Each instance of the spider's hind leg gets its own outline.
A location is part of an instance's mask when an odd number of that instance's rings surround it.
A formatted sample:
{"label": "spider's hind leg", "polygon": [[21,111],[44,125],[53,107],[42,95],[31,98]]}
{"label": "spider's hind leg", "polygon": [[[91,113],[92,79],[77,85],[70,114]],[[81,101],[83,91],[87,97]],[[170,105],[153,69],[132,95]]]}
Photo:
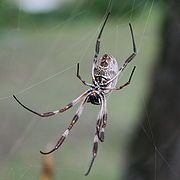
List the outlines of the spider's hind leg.
{"label": "spider's hind leg", "polygon": [[86,177],[90,172],[95,159],[97,155],[98,147],[98,138],[97,131],[94,137],[93,152],[92,150],[93,156],[90,163],[89,167],[86,173],[85,174]]}
{"label": "spider's hind leg", "polygon": [[51,153],[58,149],[63,143],[69,134],[70,131],[78,120],[82,113],[84,108],[84,106],[87,100],[88,96],[89,95],[87,95],[82,102],[79,107],[70,124],[66,130],[64,132],[56,144],[53,149],[47,152],[40,151],[40,153],[46,155]]}
{"label": "spider's hind leg", "polygon": [[102,105],[101,112],[100,110],[101,115],[98,117],[100,117],[97,122],[96,128],[98,129],[98,137],[101,142],[104,142],[104,133],[107,123],[107,105],[106,98],[104,94],[100,94]]}
{"label": "spider's hind leg", "polygon": [[93,155],[88,169],[86,173],[85,174],[86,177],[90,172],[95,159],[97,155],[98,147],[98,141],[101,140],[102,136],[101,134],[100,136],[101,130],[101,129],[103,122],[103,117],[104,101],[102,95],[98,96],[100,97],[101,103],[101,108],[97,118],[96,128],[96,132],[94,138],[92,153],[92,155]]}

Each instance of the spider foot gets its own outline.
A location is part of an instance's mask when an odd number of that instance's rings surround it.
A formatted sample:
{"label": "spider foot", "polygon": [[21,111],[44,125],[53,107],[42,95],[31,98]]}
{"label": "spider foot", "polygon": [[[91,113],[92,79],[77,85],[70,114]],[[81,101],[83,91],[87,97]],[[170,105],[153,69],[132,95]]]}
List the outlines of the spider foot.
{"label": "spider foot", "polygon": [[59,148],[57,146],[51,150],[47,152],[40,151],[41,154],[46,155],[50,154],[57,150]]}
{"label": "spider foot", "polygon": [[46,152],[40,151],[41,154],[46,155],[50,154],[54,151],[56,150],[50,150],[52,151]]}
{"label": "spider foot", "polygon": [[91,170],[93,164],[96,156],[93,156],[92,161],[91,159],[90,165],[86,173],[85,172],[85,176],[88,176]]}

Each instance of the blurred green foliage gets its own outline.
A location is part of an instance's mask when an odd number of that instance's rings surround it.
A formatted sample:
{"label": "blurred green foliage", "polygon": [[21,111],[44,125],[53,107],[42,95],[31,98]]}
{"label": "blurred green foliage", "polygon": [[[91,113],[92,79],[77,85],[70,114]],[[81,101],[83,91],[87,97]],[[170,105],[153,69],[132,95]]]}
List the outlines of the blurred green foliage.
{"label": "blurred green foliage", "polygon": [[[41,25],[39,26],[48,24],[69,18],[73,16],[75,17],[80,13],[84,14],[83,17],[89,17],[87,18],[94,17],[102,17],[108,9],[110,2],[109,0],[94,0],[88,1],[88,0],[81,2],[77,3],[77,1],[72,2],[67,5],[65,5],[59,9],[46,13],[39,13],[33,14],[27,13],[23,11],[14,4],[6,0],[1,0],[0,5],[0,27],[10,27],[17,26],[18,22],[17,21],[21,22],[21,27],[26,26],[33,26],[33,24],[36,26]],[[113,0],[112,7],[112,16],[125,18],[125,19],[129,17],[132,13],[133,11],[133,16],[138,15],[142,10],[142,5],[146,4],[150,6],[152,2],[152,0]],[[165,0],[161,0],[161,2],[166,2]],[[75,18],[77,23],[78,19],[80,18]],[[157,3],[157,0],[153,1]],[[164,6],[159,6],[162,7]],[[28,23],[31,22],[30,24]]]}
{"label": "blurred green foliage", "polygon": [[[133,13],[135,12],[139,12],[142,6],[141,5],[147,2],[147,3],[152,1],[148,0],[135,0],[137,1],[131,0],[113,0],[112,3],[112,15],[117,16],[122,16],[126,12],[128,17],[133,9]],[[91,14],[98,15],[102,15],[108,10],[107,7],[109,6],[110,2],[109,0],[101,1],[103,0],[93,0],[91,1],[84,1],[83,6],[82,4],[82,9],[85,9],[91,11],[89,12],[94,12]],[[135,7],[132,7],[133,6]]]}
{"label": "blurred green foliage", "polygon": [[9,3],[5,0],[1,0],[0,5],[0,25],[1,27],[5,25],[9,25],[11,24],[12,26],[14,22],[14,18],[16,18],[18,13],[18,9],[16,7]]}

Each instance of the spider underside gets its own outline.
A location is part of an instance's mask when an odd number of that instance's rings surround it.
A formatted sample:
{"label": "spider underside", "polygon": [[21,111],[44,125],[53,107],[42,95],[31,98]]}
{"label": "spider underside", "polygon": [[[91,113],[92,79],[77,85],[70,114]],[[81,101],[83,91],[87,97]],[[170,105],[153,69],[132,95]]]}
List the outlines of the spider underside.
{"label": "spider underside", "polygon": [[136,67],[134,67],[131,73],[128,81],[122,85],[116,88],[118,77],[121,73],[132,60],[136,55],[136,47],[132,27],[130,23],[129,24],[132,40],[133,47],[133,51],[131,55],[127,58],[120,68],[118,68],[118,64],[116,60],[113,56],[106,54],[99,58],[98,57],[100,49],[100,42],[101,36],[109,16],[111,12],[109,12],[106,17],[98,36],[96,41],[95,52],[92,69],[92,84],[88,83],[81,78],[79,71],[80,67],[78,62],[77,67],[77,76],[81,81],[82,83],[90,88],[78,97],[64,107],[58,110],[44,113],[39,113],[29,108],[20,102],[15,95],[13,95],[14,99],[22,106],[29,111],[41,117],[47,117],[55,115],[59,113],[62,113],[69,109],[75,105],[80,102],[80,105],[75,114],[70,124],[64,132],[52,150],[45,152],[39,151],[43,154],[49,154],[53,152],[59,148],[62,144],[68,135],[70,131],[78,120],[81,115],[84,108],[85,103],[91,103],[95,105],[100,105],[100,110],[98,114],[95,132],[92,153],[92,159],[89,166],[88,170],[85,175],[87,176],[90,171],[94,161],[97,155],[98,147],[98,142],[104,142],[104,134],[107,123],[107,111],[106,94],[114,90],[120,90],[130,84],[132,77]]}

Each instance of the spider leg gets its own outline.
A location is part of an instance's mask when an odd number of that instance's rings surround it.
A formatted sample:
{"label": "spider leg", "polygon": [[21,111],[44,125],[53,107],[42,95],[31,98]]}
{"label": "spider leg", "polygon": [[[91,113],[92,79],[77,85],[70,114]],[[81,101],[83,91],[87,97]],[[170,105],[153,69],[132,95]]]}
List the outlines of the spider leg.
{"label": "spider leg", "polygon": [[46,155],[51,153],[58,149],[62,144],[66,138],[69,134],[70,131],[78,120],[81,115],[84,108],[84,106],[87,100],[89,95],[86,95],[86,96],[80,105],[77,111],[76,112],[76,113],[71,121],[70,125],[68,127],[64,132],[56,144],[53,149],[47,152],[40,151],[40,153]]}
{"label": "spider leg", "polygon": [[125,87],[130,84],[132,77],[136,68],[136,67],[135,65],[131,73],[128,81],[119,87],[114,90],[119,90]]}
{"label": "spider leg", "polygon": [[18,100],[16,96],[14,95],[13,94],[13,98],[24,108],[32,113],[33,113],[41,117],[47,117],[55,115],[59,113],[63,113],[65,111],[69,109],[75,105],[83,99],[81,98],[83,98],[89,94],[92,90],[88,90],[85,92],[77,98],[70,103],[68,104],[64,107],[58,110],[49,112],[41,113],[39,113],[33,110],[26,106]]}
{"label": "spider leg", "polygon": [[104,140],[104,134],[102,137],[102,127],[104,122],[103,121],[103,111],[105,107],[105,103],[104,105],[105,102],[101,94],[99,94],[101,99],[101,107],[100,111],[98,115],[96,127],[96,133],[95,133],[93,146],[92,153],[93,157],[92,158],[88,169],[86,173],[85,174],[86,177],[90,172],[95,159],[97,155],[98,147],[98,141],[102,139]]}
{"label": "spider leg", "polygon": [[93,148],[92,151],[93,156],[90,163],[89,167],[86,173],[85,174],[86,177],[90,172],[95,159],[97,155],[98,147],[98,136],[96,131],[94,138]]}
{"label": "spider leg", "polygon": [[[131,35],[133,47],[133,52],[126,60],[124,64],[124,67],[125,65],[124,69],[126,66],[125,64],[127,64],[135,57],[137,53],[135,40],[133,31],[131,23],[129,23],[129,24]],[[121,67],[122,69],[123,67],[123,66]]]}
{"label": "spider leg", "polygon": [[97,118],[96,128],[96,132],[98,136],[99,140],[100,139],[100,135],[99,137],[101,126],[102,126],[103,118],[102,113],[103,115],[103,103],[102,105],[103,101],[102,103],[102,98],[100,94],[98,95],[100,95],[101,103],[101,108]]}
{"label": "spider leg", "polygon": [[107,104],[105,95],[101,93],[102,105],[102,113],[101,117],[102,115],[102,120],[100,129],[98,133],[98,137],[101,142],[104,142],[104,134],[105,128],[107,124]]}
{"label": "spider leg", "polygon": [[105,19],[101,29],[98,36],[96,41],[95,52],[93,63],[92,72],[92,78],[94,83],[96,84],[95,78],[94,75],[94,69],[95,63],[97,60],[100,50],[100,42],[101,36],[102,34],[107,21],[110,14],[110,13],[109,11]]}
{"label": "spider leg", "polygon": [[97,38],[96,42],[95,53],[94,58],[94,62],[96,60],[99,54],[100,48],[100,39],[105,26],[107,21],[110,14],[110,13],[109,11],[106,17],[102,27]]}
{"label": "spider leg", "polygon": [[96,131],[99,139],[101,139],[100,135],[98,134],[100,134],[100,130],[102,125],[102,117],[100,118],[98,118],[96,125]]}
{"label": "spider leg", "polygon": [[130,84],[131,82],[132,77],[136,68],[136,67],[135,65],[131,73],[128,81],[119,87],[117,88],[103,88],[103,90],[120,90]]}
{"label": "spider leg", "polygon": [[88,83],[84,80],[81,78],[79,71],[80,67],[79,63],[77,63],[77,74],[78,80],[79,78],[81,82],[85,85],[90,87],[94,87],[92,84]]}
{"label": "spider leg", "polygon": [[126,59],[124,63],[119,69],[118,73],[111,79],[107,82],[106,81],[106,85],[107,85],[116,79],[120,74],[126,67],[133,59],[135,57],[137,53],[135,40],[133,32],[132,26],[129,22],[129,24],[131,35],[133,47],[133,53]]}

